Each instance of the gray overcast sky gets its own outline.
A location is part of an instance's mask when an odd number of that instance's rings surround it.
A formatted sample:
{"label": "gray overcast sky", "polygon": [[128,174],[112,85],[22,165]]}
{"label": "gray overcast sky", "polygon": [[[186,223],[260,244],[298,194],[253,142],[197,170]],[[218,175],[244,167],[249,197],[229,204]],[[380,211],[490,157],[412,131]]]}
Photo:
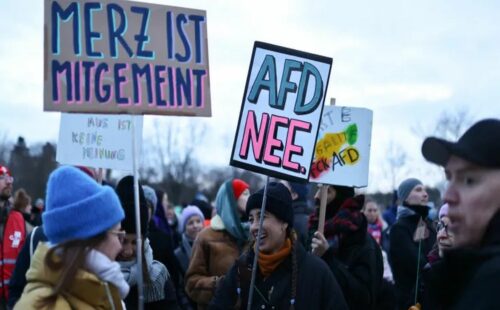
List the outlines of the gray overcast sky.
{"label": "gray overcast sky", "polygon": [[[496,1],[403,1],[399,0],[385,1],[243,1],[161,1],[147,2],[207,10],[207,14],[213,118],[208,119],[146,116],[144,129],[145,143],[153,135],[153,121],[176,123],[180,126],[195,122],[205,123],[208,129],[204,144],[200,146],[198,156],[203,163],[228,164],[240,108],[253,42],[258,40],[331,57],[334,59],[327,98],[336,97],[338,105],[365,107],[374,110],[374,121],[369,189],[388,189],[390,183],[383,171],[386,150],[390,141],[402,145],[409,156],[408,164],[414,175],[431,184],[443,176],[423,161],[420,152],[421,139],[412,133],[411,128],[416,126],[431,127],[441,112],[467,108],[476,119],[487,117],[500,117],[500,4]],[[29,144],[48,140],[56,142],[58,133],[59,113],[43,111],[43,1],[37,0],[0,2],[0,133],[6,133],[11,140],[22,134]]]}

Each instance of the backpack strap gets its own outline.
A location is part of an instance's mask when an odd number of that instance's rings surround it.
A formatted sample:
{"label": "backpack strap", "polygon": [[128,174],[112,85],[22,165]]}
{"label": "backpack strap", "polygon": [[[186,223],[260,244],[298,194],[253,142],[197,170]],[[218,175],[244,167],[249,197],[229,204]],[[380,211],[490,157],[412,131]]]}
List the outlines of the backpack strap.
{"label": "backpack strap", "polygon": [[32,257],[35,249],[34,244],[34,238],[35,234],[39,227],[40,226],[35,226],[37,227],[34,227],[31,233],[30,240],[29,248],[30,252],[30,260]]}

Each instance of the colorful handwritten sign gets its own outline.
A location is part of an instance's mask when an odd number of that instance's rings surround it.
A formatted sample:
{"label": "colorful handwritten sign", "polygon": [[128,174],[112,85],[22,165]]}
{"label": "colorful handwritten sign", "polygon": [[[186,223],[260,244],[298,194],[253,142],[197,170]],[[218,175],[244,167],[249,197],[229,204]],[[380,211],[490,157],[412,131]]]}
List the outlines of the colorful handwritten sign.
{"label": "colorful handwritten sign", "polygon": [[63,164],[80,165],[98,168],[107,168],[128,171],[133,171],[133,149],[132,140],[133,128],[132,117],[136,117],[135,121],[136,131],[135,141],[140,147],[142,139],[142,130],[143,116],[119,115],[91,114],[84,114],[62,113],[61,117],[56,160]]}
{"label": "colorful handwritten sign", "polygon": [[205,11],[130,1],[116,0],[85,1],[81,0],[44,0],[45,7],[44,20],[45,51],[44,56],[44,111],[182,115],[187,116],[211,116],[211,112],[207,33],[207,20]]}
{"label": "colorful handwritten sign", "polygon": [[368,184],[368,176],[370,152],[372,124],[373,115],[372,111],[367,109],[335,106],[326,106],[323,112],[314,154],[314,159],[311,167],[310,182],[357,187],[366,187]]}
{"label": "colorful handwritten sign", "polygon": [[316,137],[330,74],[332,59],[317,55],[260,42],[255,42],[239,118],[238,127],[233,146],[231,161],[231,165],[278,177],[301,181],[308,180]]}

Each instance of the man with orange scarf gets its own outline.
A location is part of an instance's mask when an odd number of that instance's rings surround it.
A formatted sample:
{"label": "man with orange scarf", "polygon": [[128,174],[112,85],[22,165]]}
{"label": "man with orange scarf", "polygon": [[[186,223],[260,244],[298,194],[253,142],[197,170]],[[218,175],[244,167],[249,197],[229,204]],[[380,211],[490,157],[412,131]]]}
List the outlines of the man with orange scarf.
{"label": "man with orange scarf", "polygon": [[[293,228],[293,221],[294,217],[290,192],[282,183],[272,182],[267,185],[266,200],[266,208],[260,238],[257,270],[252,300],[252,309],[347,309],[343,295],[337,282],[326,264],[320,259],[306,252],[299,241]],[[248,301],[252,269],[255,252],[255,243],[250,249],[240,257],[227,274],[217,291],[208,309],[246,309]],[[250,231],[254,241],[257,237],[261,209],[265,188],[251,195],[247,203],[246,210],[251,225]]]}

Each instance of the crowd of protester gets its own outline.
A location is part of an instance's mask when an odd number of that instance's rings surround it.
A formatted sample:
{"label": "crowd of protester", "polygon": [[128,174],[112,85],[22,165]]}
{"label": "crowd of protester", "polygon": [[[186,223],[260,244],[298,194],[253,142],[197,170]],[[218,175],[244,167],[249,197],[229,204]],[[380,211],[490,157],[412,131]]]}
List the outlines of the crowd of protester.
{"label": "crowd of protester", "polygon": [[[371,197],[358,194],[353,186],[319,185],[316,193],[312,193],[312,185],[280,180],[269,182],[262,188],[253,189],[242,179],[227,179],[220,186],[213,202],[200,193],[182,207],[174,207],[164,189],[155,188],[139,183],[139,209],[135,207],[134,177],[123,177],[114,188],[97,181],[92,169],[84,167],[60,166],[49,176],[45,200],[39,198],[34,201],[24,189],[12,190],[14,177],[6,166],[0,166],[0,256],[1,262],[0,309],[138,309],[141,302],[145,309],[245,309],[249,303],[256,309],[500,309],[500,298],[494,294],[500,286],[500,119],[487,119],[476,123],[456,142],[430,137],[422,144],[422,155],[430,162],[443,167],[448,183],[443,197],[444,205],[432,208],[424,181],[409,176],[398,185],[393,206],[383,206]],[[320,195],[326,191],[326,214],[322,231],[318,230],[320,219]],[[265,213],[260,213],[265,199]]]}

